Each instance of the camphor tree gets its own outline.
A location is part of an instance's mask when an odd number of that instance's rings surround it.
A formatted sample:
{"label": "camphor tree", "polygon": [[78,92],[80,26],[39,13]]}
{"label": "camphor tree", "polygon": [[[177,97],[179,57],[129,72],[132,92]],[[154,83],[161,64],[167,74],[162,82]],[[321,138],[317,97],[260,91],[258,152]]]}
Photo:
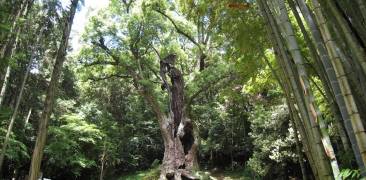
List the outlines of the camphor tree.
{"label": "camphor tree", "polygon": [[[190,24],[183,20],[176,23],[168,9],[174,5],[163,1],[112,1],[107,11],[101,12],[97,16],[92,18],[84,38],[90,45],[83,48],[79,59],[85,64],[84,71],[93,72],[94,79],[123,78],[134,85],[135,89],[145,100],[157,117],[164,144],[165,149],[161,172],[161,179],[172,178],[180,179],[182,177],[193,179],[192,172],[198,166],[197,161],[198,135],[195,131],[195,124],[189,117],[189,107],[197,96],[222,79],[230,79],[229,66],[219,62],[218,56],[206,70],[203,65],[195,66],[196,62],[204,60],[200,54],[198,59],[194,51],[202,52],[202,47],[195,42],[188,28]],[[214,70],[222,73],[219,77],[212,76],[208,84],[194,84],[195,79],[203,77]],[[185,22],[184,26],[179,24]]]}

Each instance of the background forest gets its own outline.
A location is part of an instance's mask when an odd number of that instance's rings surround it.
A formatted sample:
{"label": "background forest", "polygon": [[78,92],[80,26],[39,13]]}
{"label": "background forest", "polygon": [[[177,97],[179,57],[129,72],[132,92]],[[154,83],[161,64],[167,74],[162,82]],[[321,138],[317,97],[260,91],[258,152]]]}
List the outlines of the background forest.
{"label": "background forest", "polygon": [[87,23],[76,46],[72,39],[72,28],[81,25],[74,22],[75,15],[88,6],[83,0],[0,0],[0,140],[1,144],[0,165],[0,179],[24,179],[37,180],[40,176],[52,179],[112,179],[221,179],[225,177],[233,179],[356,179],[366,177],[366,136],[364,128],[366,121],[366,2],[362,0],[345,1],[313,0],[109,0],[108,6],[96,11],[89,9]]}

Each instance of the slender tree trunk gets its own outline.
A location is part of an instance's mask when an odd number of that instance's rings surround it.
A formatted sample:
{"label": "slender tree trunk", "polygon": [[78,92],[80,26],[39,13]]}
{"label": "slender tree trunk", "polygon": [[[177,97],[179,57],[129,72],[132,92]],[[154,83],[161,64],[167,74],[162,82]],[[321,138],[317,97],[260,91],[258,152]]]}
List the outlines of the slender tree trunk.
{"label": "slender tree trunk", "polygon": [[[320,54],[322,63],[326,70],[326,73],[331,82],[330,84],[338,106],[337,108],[333,107],[335,104],[329,101],[331,105],[332,109],[335,109],[335,112],[338,108],[342,108],[340,113],[342,115],[344,122],[349,121],[349,116],[347,112],[346,107],[344,100],[340,98],[342,95],[340,87],[340,84],[339,84],[333,67],[331,63],[325,47],[320,33],[314,21],[310,12],[307,8],[306,4],[302,1],[298,1],[301,10],[307,23],[309,26],[312,33],[312,37],[317,48]],[[355,143],[355,136],[351,137],[349,132],[353,132],[352,127],[349,123],[345,123],[346,129],[348,128],[347,132],[350,137],[351,142],[353,138]],[[343,136],[341,131],[340,130],[340,135],[342,139],[347,138],[344,134]],[[335,117],[339,113],[334,113]],[[345,149],[349,149],[345,146],[344,145]],[[342,140],[346,143],[346,140]],[[357,154],[356,151],[355,154]]]}
{"label": "slender tree trunk", "polygon": [[29,4],[28,0],[23,0],[21,4],[21,7],[16,11],[14,20],[11,27],[10,31],[7,36],[5,44],[2,47],[0,54],[0,83],[4,84],[4,79],[3,75],[7,66],[8,66],[8,60],[14,51],[15,44],[14,46],[14,44],[19,37],[19,31],[20,27],[19,22],[20,18],[26,14],[28,10],[30,4]]}
{"label": "slender tree trunk", "polygon": [[101,159],[101,166],[99,180],[103,180],[104,178],[104,167],[105,163],[106,151],[106,142],[104,142],[103,149],[103,151]]}
{"label": "slender tree trunk", "polygon": [[[343,150],[346,152],[350,151],[351,150],[349,138],[348,137],[345,130],[344,131],[344,127],[341,122],[337,121],[335,123],[336,129],[337,127],[338,135],[339,135],[343,146]],[[335,117],[335,119],[342,119],[339,117],[337,118]],[[340,115],[336,114],[335,116],[338,116]]]}
{"label": "slender tree trunk", "polygon": [[[332,40],[336,41],[335,42],[335,45],[336,51],[341,60],[345,73],[347,76],[353,95],[357,97],[355,100],[362,103],[358,103],[361,104],[366,104],[366,84],[364,83],[366,79],[366,75],[363,71],[361,66],[359,63],[352,54],[346,40],[345,36],[333,22],[327,19],[325,20],[328,22],[332,22],[327,24],[329,24],[329,29],[333,30],[333,34]],[[359,108],[359,112],[361,112],[366,111],[366,108],[362,107],[361,105],[361,107],[356,103]],[[360,117],[364,119],[362,116]]]}
{"label": "slender tree trunk", "polygon": [[[357,36],[352,43],[356,45],[360,45],[359,52],[364,53],[365,48],[361,41],[359,37],[356,33],[354,29],[349,29],[350,28],[347,24],[347,29],[352,30],[349,34],[345,34],[342,30],[338,24],[338,21],[334,17],[331,12],[324,11],[325,14],[329,23],[329,28],[333,30],[334,40],[336,40],[337,50],[341,59],[352,91],[354,96],[359,97],[355,99],[357,107],[359,112],[366,112],[366,108],[362,105],[366,103],[366,84],[363,82],[366,82],[366,73],[363,68],[360,60],[355,52],[357,52],[357,49],[350,48],[349,41],[349,37]],[[364,125],[366,125],[365,121],[366,117],[361,113],[361,119],[363,119]],[[345,17],[341,19],[344,20],[344,18],[349,19],[349,17]],[[366,61],[365,57],[361,60]],[[325,8],[326,11],[330,8]],[[358,41],[359,43],[355,42]]]}
{"label": "slender tree trunk", "polygon": [[2,148],[2,150],[0,156],[0,173],[2,168],[5,155],[9,141],[10,135],[12,131],[13,126],[18,113],[19,106],[22,98],[25,85],[30,68],[30,65],[28,65],[28,67],[26,71],[26,73],[23,80],[21,87],[16,103],[15,108],[12,115],[10,119],[10,121],[6,135],[4,141]]}
{"label": "slender tree trunk", "polygon": [[18,170],[16,168],[13,173],[13,177],[12,180],[16,180],[16,179],[18,175]]}
{"label": "slender tree trunk", "polygon": [[[11,68],[9,64],[6,70],[6,73],[2,86],[0,94],[0,108],[1,108],[3,101],[6,95],[6,92],[8,84],[10,78]],[[19,42],[20,33],[21,31],[19,26],[16,30],[15,43],[11,43],[12,47],[10,49],[10,54],[6,53],[4,54],[7,55],[2,58],[7,58],[8,54],[11,59],[15,53]],[[26,12],[27,11],[23,12],[26,13]]]}
{"label": "slender tree trunk", "polygon": [[231,164],[231,171],[235,170],[234,169],[234,164],[233,151],[234,147],[233,149],[234,145],[234,131],[233,133],[234,127],[234,123],[232,123],[231,132],[231,148],[230,152]]}
{"label": "slender tree trunk", "polygon": [[300,146],[300,142],[298,136],[298,132],[292,116],[292,114],[290,111],[290,120],[292,127],[294,131],[294,135],[296,144],[296,150],[299,157],[298,158],[299,163],[301,168],[302,175],[302,179],[305,180],[307,180],[306,171],[306,170],[303,160],[304,159],[303,156]]}
{"label": "slender tree trunk", "polygon": [[[319,157],[313,159],[317,161],[314,163],[318,166],[317,170],[319,173],[318,175],[320,179],[327,179],[331,178],[331,174],[330,169],[327,158],[324,153],[326,148],[330,150],[329,146],[323,146],[323,141],[321,137],[319,127],[317,124],[316,119],[319,119],[315,110],[312,98],[309,95],[309,85],[307,79],[306,73],[299,63],[297,64],[299,72],[295,74],[296,71],[292,65],[289,58],[282,64],[287,68],[286,73],[290,78],[293,90],[295,94],[297,101],[298,109],[301,113],[302,118],[304,119],[304,123],[307,128],[309,137],[311,141],[309,141],[311,145],[316,145],[312,146],[311,151],[314,155]],[[289,44],[290,50],[292,53],[294,58],[298,61],[301,56],[298,52],[298,48],[293,48],[293,44]],[[287,55],[286,51],[282,50],[285,58]],[[273,20],[272,26],[275,27],[276,25]],[[287,26],[288,30],[293,30]],[[278,37],[278,41],[281,42],[280,38]],[[306,85],[304,82],[304,78],[307,83]],[[269,8],[267,6],[268,12],[270,12]],[[280,36],[278,32],[276,36]],[[293,43],[297,41],[293,41],[292,39]],[[295,76],[297,78],[295,81]],[[289,38],[289,36],[286,37]]]}
{"label": "slender tree trunk", "polygon": [[[315,16],[320,28],[320,34],[307,6],[303,0],[298,0],[299,6],[308,24],[312,31],[313,38],[317,47],[321,54],[323,64],[326,68],[326,72],[331,80],[334,93],[340,110],[343,117],[346,129],[347,132],[360,169],[364,177],[365,174],[366,152],[366,138],[362,122],[352,93],[346,76],[341,61],[336,45],[327,26],[327,22],[321,10],[319,2],[317,0],[313,0]],[[331,63],[330,65],[327,53],[328,52]],[[325,43],[323,44],[322,37]]]}
{"label": "slender tree trunk", "polygon": [[361,19],[359,15],[363,12],[361,12],[357,2],[353,1],[336,1],[336,3],[339,8],[343,14],[344,17],[346,17],[345,20],[353,27],[352,30],[354,30],[356,32],[360,39],[359,39],[364,48],[365,48],[366,42],[366,24],[363,17]]}
{"label": "slender tree trunk", "polygon": [[25,125],[29,123],[29,120],[32,112],[32,108],[30,108],[28,112],[27,116],[25,120]]}
{"label": "slender tree trunk", "polygon": [[10,66],[8,66],[6,71],[6,75],[5,75],[4,79],[0,93],[0,108],[1,108],[3,101],[4,100],[7,87],[10,75]]}
{"label": "slender tree trunk", "polygon": [[32,158],[31,164],[29,172],[29,180],[36,180],[38,179],[43,155],[43,151],[46,141],[47,136],[48,122],[52,113],[54,103],[55,95],[56,90],[58,85],[58,81],[61,73],[63,64],[65,60],[66,52],[71,29],[76,10],[79,0],[71,0],[71,7],[69,12],[68,17],[65,22],[62,38],[56,57],[56,59],[51,77],[51,80],[47,91],[47,95],[44,103],[44,107],[39,124],[36,142],[33,153]]}
{"label": "slender tree trunk", "polygon": [[[269,67],[272,73],[275,77],[282,89],[285,93],[289,110],[290,117],[290,121],[294,131],[294,133],[296,144],[296,150],[298,154],[298,159],[301,169],[303,180],[307,180],[308,179],[307,176],[306,169],[305,165],[303,161],[304,159],[301,149],[301,144],[298,137],[298,131],[295,123],[294,116],[294,112],[291,108],[289,104],[291,96],[287,87],[286,88],[284,87],[288,85],[282,84],[285,82],[283,81],[282,81],[280,77],[277,73],[272,66],[270,62],[264,53],[262,54],[266,63]],[[305,133],[303,133],[304,135],[300,137],[305,138]],[[311,156],[310,153],[309,156]]]}
{"label": "slender tree trunk", "polygon": [[[336,23],[340,28],[340,29],[345,37],[346,43],[350,46],[350,50],[354,56],[354,58],[361,66],[364,74],[366,74],[366,56],[363,48],[357,43],[358,41],[354,36],[354,35],[351,29],[345,19],[344,19],[339,11],[333,1],[327,0],[326,1],[328,6],[332,14],[336,21]],[[366,14],[366,12],[362,12],[362,14]]]}
{"label": "slender tree trunk", "polygon": [[[303,123],[305,126],[304,130],[304,134],[303,140],[307,138],[309,143],[303,143],[309,146],[309,151],[311,155],[309,159],[315,160],[310,164],[313,164],[312,169],[316,178],[319,179],[322,177],[329,177],[329,165],[325,159],[323,149],[320,145],[319,131],[311,127],[309,117],[307,112],[305,106],[303,99],[300,94],[298,87],[298,80],[296,79],[291,67],[289,64],[290,60],[284,47],[282,43],[278,29],[274,19],[270,12],[267,4],[262,0],[258,1],[267,22],[269,29],[271,32],[270,37],[276,38],[273,42],[277,50],[274,52],[278,51],[282,58],[277,59],[283,69],[286,80],[288,78],[289,85],[295,97],[297,107],[303,119]],[[299,127],[303,127],[300,124]]]}
{"label": "slender tree trunk", "polygon": [[[321,80],[324,87],[325,91],[329,90],[329,80],[326,75],[325,72],[325,70],[321,63],[319,55],[315,47],[312,42],[306,29],[298,12],[296,8],[295,4],[293,0],[287,0],[290,7],[293,13],[297,23],[303,36],[306,43],[307,44],[310,51],[310,54],[315,64],[314,68],[317,74]],[[332,94],[330,93],[329,93],[327,94]],[[325,96],[324,96],[325,98],[327,97]]]}
{"label": "slender tree trunk", "polygon": [[206,65],[205,66],[205,61],[207,57],[204,53],[201,53],[201,54],[199,58],[199,71],[203,71],[204,70]]}
{"label": "slender tree trunk", "polygon": [[357,3],[361,13],[362,17],[362,25],[365,26],[366,26],[366,2],[363,0],[356,0]]}
{"label": "slender tree trunk", "polygon": [[[311,151],[311,146],[309,147],[310,142],[307,135],[306,131],[301,123],[300,119],[299,114],[296,110],[295,105],[296,104],[292,97],[290,91],[289,93],[290,88],[285,83],[284,89],[283,89],[285,93],[290,114],[290,117],[294,126],[295,136],[295,140],[298,139],[297,134],[297,130],[299,130],[301,136],[301,140],[304,148],[304,151],[307,157],[314,174],[314,176],[318,178],[318,170],[315,163],[314,156]],[[297,150],[299,155],[299,159],[303,177],[303,179],[307,179],[307,175],[305,166],[301,164],[303,159],[301,152],[301,151]],[[298,149],[298,144],[297,147]]]}
{"label": "slender tree trunk", "polygon": [[[311,142],[308,138],[307,132],[306,131],[304,127],[301,123],[301,120],[298,112],[295,107],[295,101],[292,96],[287,93],[289,93],[288,90],[285,90],[287,97],[286,97],[288,102],[287,104],[289,108],[290,114],[292,117],[297,129],[301,136],[301,141],[303,145],[304,151],[306,155],[313,173],[316,178],[316,179],[320,179],[319,177],[319,173],[317,167],[318,165],[316,164],[317,162],[318,161],[313,158],[317,158],[316,155],[312,154],[313,153],[311,148],[312,148]],[[306,174],[303,174],[303,176],[306,176]],[[302,174],[303,172],[305,170],[302,170]]]}
{"label": "slender tree trunk", "polygon": [[[334,116],[336,126],[338,130],[339,135],[341,138],[342,143],[345,150],[349,150],[350,148],[348,139],[345,133],[342,125],[341,122],[340,112],[333,93],[330,88],[332,86],[327,75],[324,67],[321,62],[321,58],[319,56],[315,46],[312,42],[308,34],[300,16],[296,8],[296,6],[293,0],[288,0],[289,5],[294,15],[306,42],[309,48],[314,61],[316,65],[315,70],[316,70],[318,75],[321,80],[322,81],[325,92],[324,97],[328,102],[330,106],[332,112]],[[317,87],[320,92],[322,92],[321,90],[313,80],[313,84]],[[333,75],[335,75],[334,71],[333,70]],[[331,63],[328,60],[329,64]],[[312,80],[312,78],[309,79]]]}
{"label": "slender tree trunk", "polygon": [[321,116],[320,112],[315,103],[313,95],[311,91],[310,86],[309,79],[305,69],[303,59],[298,45],[288,16],[287,11],[285,4],[283,0],[278,0],[278,6],[279,14],[278,22],[283,28],[283,34],[289,48],[289,50],[292,56],[297,69],[300,81],[303,91],[304,98],[308,108],[309,114],[312,120],[313,126],[317,123],[319,123],[322,139],[322,143],[329,159],[330,160],[333,172],[333,176],[336,180],[340,178],[339,173],[339,169],[335,154],[328,134],[326,129],[326,125],[323,120]]}
{"label": "slender tree trunk", "polygon": [[[10,122],[8,128],[4,141],[2,149],[0,156],[0,172],[1,172],[5,155],[6,150],[9,142],[10,135],[12,131],[13,126],[18,113],[19,106],[22,99],[24,90],[28,77],[30,71],[33,63],[33,59],[35,58],[35,46],[37,46],[41,37],[42,32],[41,31],[37,38],[36,43],[32,48],[32,52],[29,63],[28,63],[24,77],[21,85],[20,90],[16,103],[14,110],[9,122]],[[30,115],[31,114],[27,115],[30,116]],[[1,106],[1,102],[0,104]]]}

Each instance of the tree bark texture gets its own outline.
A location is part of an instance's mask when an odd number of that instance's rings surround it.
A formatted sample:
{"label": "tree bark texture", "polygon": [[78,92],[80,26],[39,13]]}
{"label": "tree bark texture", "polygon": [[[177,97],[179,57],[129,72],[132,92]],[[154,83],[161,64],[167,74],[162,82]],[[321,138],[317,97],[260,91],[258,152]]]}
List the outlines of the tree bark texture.
{"label": "tree bark texture", "polygon": [[[164,145],[165,149],[160,178],[161,180],[168,179],[168,180],[172,179],[179,180],[184,177],[190,179],[197,179],[192,175],[192,171],[197,165],[197,138],[195,138],[192,122],[187,118],[184,112],[184,82],[182,74],[178,69],[174,67],[174,63],[169,63],[167,58],[171,57],[176,58],[170,55],[161,62],[161,72],[160,74],[164,80],[162,87],[166,87],[170,98],[169,107],[169,115],[163,117],[161,124],[161,128],[164,141]],[[166,81],[166,74],[170,77],[170,82]]]}

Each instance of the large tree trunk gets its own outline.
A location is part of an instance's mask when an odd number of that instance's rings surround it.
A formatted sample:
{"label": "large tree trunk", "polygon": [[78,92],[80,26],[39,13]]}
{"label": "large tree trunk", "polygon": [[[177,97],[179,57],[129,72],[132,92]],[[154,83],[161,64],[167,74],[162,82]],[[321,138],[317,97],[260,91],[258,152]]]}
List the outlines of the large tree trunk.
{"label": "large tree trunk", "polygon": [[198,144],[194,134],[192,124],[189,119],[185,119],[179,126],[182,131],[178,132],[178,135],[174,137],[174,123],[173,118],[169,117],[165,117],[163,121],[162,128],[162,134],[164,141],[164,148],[165,148],[163,161],[161,169],[160,180],[171,179],[180,180],[183,176],[189,179],[197,179],[192,175],[192,171],[197,167],[197,146]]}
{"label": "large tree trunk", "polygon": [[[163,118],[161,122],[161,128],[165,149],[160,178],[161,180],[168,179],[172,179],[179,180],[183,177],[190,179],[197,179],[192,175],[192,171],[197,165],[197,139],[194,134],[193,125],[191,121],[186,116],[184,109],[184,81],[181,73],[174,65],[176,55],[170,55],[161,61],[160,74],[163,80],[163,85],[167,90],[169,95],[170,115]],[[170,82],[166,82],[166,73],[170,78]]]}
{"label": "large tree trunk", "polygon": [[198,167],[197,156],[198,145],[198,141],[197,134],[194,133],[194,128],[192,122],[187,118],[183,117],[181,122],[179,124],[177,133],[175,136],[175,124],[172,111],[171,111],[169,116],[164,115],[164,114],[161,110],[160,106],[154,97],[151,93],[147,88],[143,88],[143,91],[139,91],[141,94],[150,105],[152,109],[158,117],[159,125],[164,143],[164,156],[161,168],[160,180],[168,180],[172,179],[179,180],[183,177],[190,179],[196,179],[192,174],[193,170]]}
{"label": "large tree trunk", "polygon": [[68,47],[68,42],[72,25],[76,10],[79,0],[72,0],[69,15],[65,23],[61,42],[56,58],[56,60],[52,74],[50,83],[47,91],[47,95],[44,103],[44,107],[41,118],[39,124],[36,142],[33,153],[32,157],[31,166],[29,172],[29,180],[36,180],[38,179],[43,155],[43,151],[46,141],[48,125],[48,122],[52,113],[54,103],[55,93],[58,85],[58,81],[61,73],[63,64],[65,60],[67,45]]}

